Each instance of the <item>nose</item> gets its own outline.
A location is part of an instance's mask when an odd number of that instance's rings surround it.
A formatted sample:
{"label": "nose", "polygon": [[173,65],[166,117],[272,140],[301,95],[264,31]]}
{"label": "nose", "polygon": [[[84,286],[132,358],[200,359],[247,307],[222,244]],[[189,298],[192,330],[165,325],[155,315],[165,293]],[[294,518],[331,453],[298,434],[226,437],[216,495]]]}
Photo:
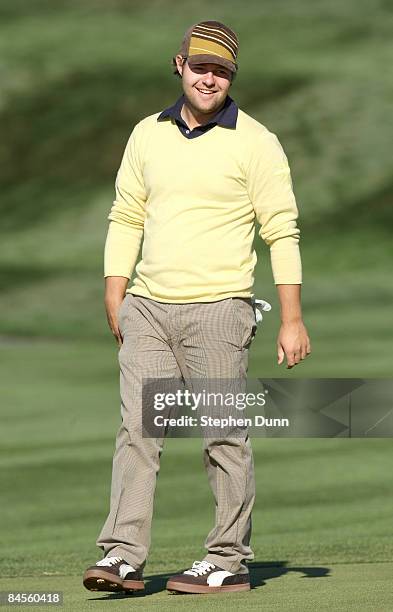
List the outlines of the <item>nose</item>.
{"label": "nose", "polygon": [[203,76],[203,81],[207,86],[208,84],[213,85],[214,83],[214,73],[211,71],[210,71]]}

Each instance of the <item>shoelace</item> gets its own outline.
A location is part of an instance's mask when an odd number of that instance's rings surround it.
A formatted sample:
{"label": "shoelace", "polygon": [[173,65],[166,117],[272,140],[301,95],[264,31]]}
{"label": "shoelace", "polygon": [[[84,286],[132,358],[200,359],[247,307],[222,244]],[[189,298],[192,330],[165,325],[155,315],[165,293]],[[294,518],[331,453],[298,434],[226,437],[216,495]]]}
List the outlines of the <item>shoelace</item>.
{"label": "shoelace", "polygon": [[185,571],[184,574],[188,574],[196,577],[205,574],[212,569],[214,569],[216,566],[206,561],[194,561],[194,562],[191,569]]}
{"label": "shoelace", "polygon": [[119,562],[124,560],[120,557],[106,557],[100,561],[97,562],[96,565],[101,566],[110,566],[114,565]]}

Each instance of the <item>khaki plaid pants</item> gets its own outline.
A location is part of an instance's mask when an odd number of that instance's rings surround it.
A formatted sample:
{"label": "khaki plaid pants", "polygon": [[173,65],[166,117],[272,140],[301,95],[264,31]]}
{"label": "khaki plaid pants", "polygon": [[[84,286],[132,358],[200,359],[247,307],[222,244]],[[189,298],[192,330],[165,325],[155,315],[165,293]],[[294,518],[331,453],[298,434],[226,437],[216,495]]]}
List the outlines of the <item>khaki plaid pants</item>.
{"label": "khaki plaid pants", "polygon": [[[120,556],[135,568],[145,566],[149,548],[154,495],[163,441],[158,439],[142,437],[142,378],[228,378],[247,379],[248,351],[256,331],[255,313],[250,298],[229,298],[213,302],[198,302],[183,304],[162,303],[128,293],[124,299],[119,312],[119,326],[124,340],[119,353],[121,409],[122,423],[118,432],[113,463],[110,511],[96,544],[104,551],[105,556]],[[251,533],[251,513],[255,496],[254,466],[250,441],[246,432],[244,437],[225,439],[206,438],[203,443],[204,462],[216,505],[215,525],[208,535],[205,542],[207,553],[204,559],[227,571],[246,572],[247,568],[243,561],[252,560],[254,556],[249,544]]]}

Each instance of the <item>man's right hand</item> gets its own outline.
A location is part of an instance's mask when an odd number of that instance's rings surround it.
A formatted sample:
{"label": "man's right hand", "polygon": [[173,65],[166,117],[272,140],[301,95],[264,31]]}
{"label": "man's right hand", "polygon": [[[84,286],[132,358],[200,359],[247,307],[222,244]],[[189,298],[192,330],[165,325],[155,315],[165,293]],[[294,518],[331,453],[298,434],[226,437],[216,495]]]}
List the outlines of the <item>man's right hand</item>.
{"label": "man's right hand", "polygon": [[127,286],[129,279],[125,277],[110,276],[105,278],[105,306],[108,323],[111,331],[117,342],[119,347],[121,347],[123,340],[118,323],[118,316],[121,305],[125,296]]}

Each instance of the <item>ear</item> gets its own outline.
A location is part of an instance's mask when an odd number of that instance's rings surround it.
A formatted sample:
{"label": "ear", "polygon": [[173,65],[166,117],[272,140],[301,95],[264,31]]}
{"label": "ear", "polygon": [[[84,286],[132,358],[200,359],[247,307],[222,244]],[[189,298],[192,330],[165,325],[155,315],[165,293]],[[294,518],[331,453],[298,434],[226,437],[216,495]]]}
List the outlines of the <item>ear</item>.
{"label": "ear", "polygon": [[179,54],[178,53],[175,57],[176,65],[180,76],[182,76],[183,70],[183,56]]}

